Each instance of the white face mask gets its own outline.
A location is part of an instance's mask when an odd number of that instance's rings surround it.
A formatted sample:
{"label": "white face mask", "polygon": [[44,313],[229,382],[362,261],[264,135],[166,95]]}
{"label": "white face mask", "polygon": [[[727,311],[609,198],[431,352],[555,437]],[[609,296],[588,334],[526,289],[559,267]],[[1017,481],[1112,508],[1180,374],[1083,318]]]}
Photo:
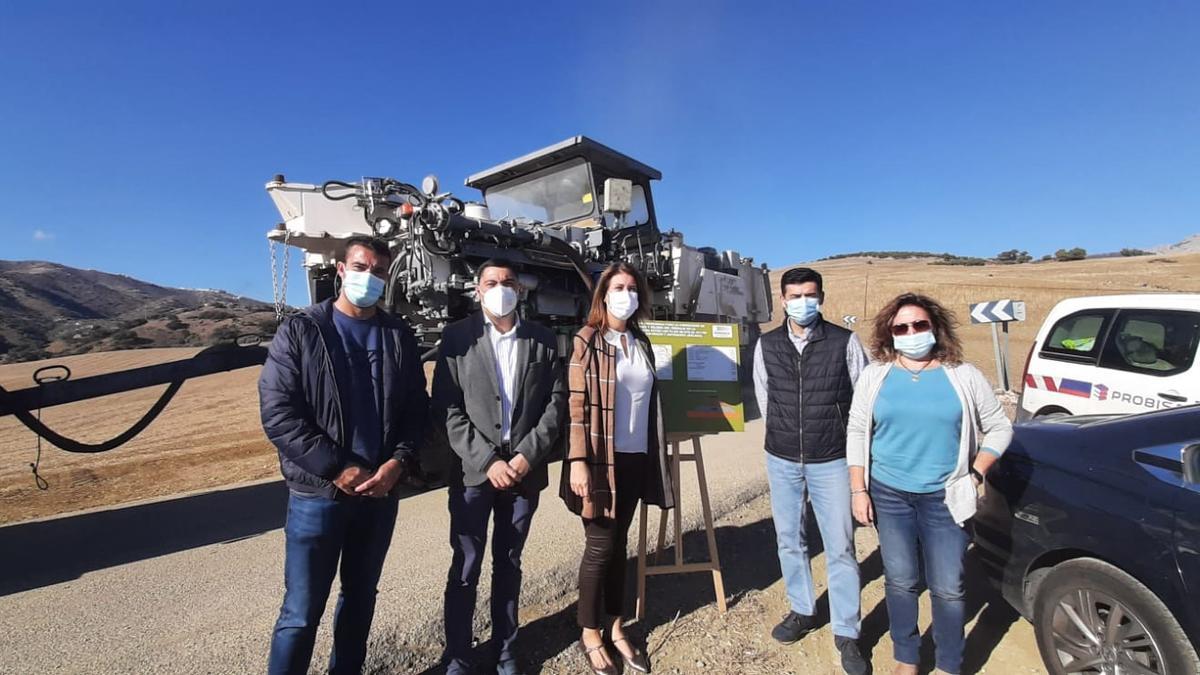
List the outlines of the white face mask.
{"label": "white face mask", "polygon": [[819,299],[814,297],[799,297],[787,301],[785,305],[785,310],[788,316],[799,325],[807,327],[813,323],[817,317],[820,311],[820,306]]}
{"label": "white face mask", "polygon": [[901,335],[892,337],[895,350],[912,359],[923,359],[931,352],[936,343],[936,337],[932,331]]}
{"label": "white face mask", "polygon": [[385,282],[381,279],[368,272],[345,269],[342,281],[342,288],[346,298],[357,307],[366,308],[375,305],[385,290]]}
{"label": "white face mask", "polygon": [[635,314],[639,306],[638,294],[634,291],[610,291],[606,297],[606,305],[609,313],[618,319],[623,321],[628,319]]}
{"label": "white face mask", "polygon": [[501,284],[488,289],[483,295],[482,302],[483,307],[495,317],[506,317],[515,310],[517,303],[517,294],[515,289]]}

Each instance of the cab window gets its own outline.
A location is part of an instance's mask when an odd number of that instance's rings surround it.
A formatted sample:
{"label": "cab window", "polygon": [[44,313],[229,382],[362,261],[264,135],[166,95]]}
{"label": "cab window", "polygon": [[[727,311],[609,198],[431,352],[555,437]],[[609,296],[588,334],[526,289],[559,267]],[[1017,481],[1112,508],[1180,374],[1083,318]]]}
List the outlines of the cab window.
{"label": "cab window", "polygon": [[1093,309],[1080,311],[1063,317],[1054,325],[1041,349],[1042,356],[1054,359],[1095,363],[1100,350],[1106,326],[1113,314],[1112,309]]}
{"label": "cab window", "polygon": [[[626,215],[625,222],[626,227],[646,225],[649,221],[649,212],[644,187],[636,184],[632,188],[632,210]],[[614,214],[606,212],[603,216],[605,227],[610,229],[615,227],[617,222]],[[601,191],[598,196],[601,204],[603,204],[603,192]]]}
{"label": "cab window", "polygon": [[1187,371],[1193,363],[1200,340],[1200,313],[1174,310],[1120,310],[1104,347],[1100,362],[1101,367],[1141,373],[1156,376],[1169,376]]}

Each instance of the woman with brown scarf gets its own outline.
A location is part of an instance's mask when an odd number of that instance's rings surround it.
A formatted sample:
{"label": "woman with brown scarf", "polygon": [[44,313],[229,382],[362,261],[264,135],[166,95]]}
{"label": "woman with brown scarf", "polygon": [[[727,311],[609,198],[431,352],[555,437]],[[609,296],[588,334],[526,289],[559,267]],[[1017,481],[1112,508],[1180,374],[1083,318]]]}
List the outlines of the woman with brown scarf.
{"label": "woman with brown scarf", "polygon": [[579,574],[578,622],[583,630],[578,648],[594,674],[615,675],[617,669],[607,649],[604,632],[628,669],[643,673],[651,672],[644,648],[636,645],[623,628],[627,535],[639,501],[671,509],[673,496],[665,459],[666,448],[655,368],[649,341],[638,327],[638,321],[649,316],[650,292],[638,269],[619,262],[606,269],[597,282],[587,323],[576,335],[568,373],[570,430],[567,461],[563,465],[561,496],[569,508],[583,519],[586,543]]}

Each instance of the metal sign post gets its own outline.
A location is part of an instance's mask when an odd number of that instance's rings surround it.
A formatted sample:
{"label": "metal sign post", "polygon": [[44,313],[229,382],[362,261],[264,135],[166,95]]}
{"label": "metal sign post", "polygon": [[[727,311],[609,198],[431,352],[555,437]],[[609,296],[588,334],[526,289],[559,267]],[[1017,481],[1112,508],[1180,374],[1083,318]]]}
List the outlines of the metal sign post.
{"label": "metal sign post", "polygon": [[997,378],[997,382],[1007,391],[1009,387],[1005,370],[1004,356],[1000,348],[997,327],[997,323],[994,322],[990,324]]}
{"label": "metal sign post", "polygon": [[[972,323],[991,323],[993,348],[996,366],[997,382],[1006,392],[1011,389],[1008,372],[1010,359],[1008,322],[1025,320],[1026,314],[1025,302],[1005,299],[971,304],[969,310]],[[1002,347],[997,323],[1001,325],[1004,337]]]}

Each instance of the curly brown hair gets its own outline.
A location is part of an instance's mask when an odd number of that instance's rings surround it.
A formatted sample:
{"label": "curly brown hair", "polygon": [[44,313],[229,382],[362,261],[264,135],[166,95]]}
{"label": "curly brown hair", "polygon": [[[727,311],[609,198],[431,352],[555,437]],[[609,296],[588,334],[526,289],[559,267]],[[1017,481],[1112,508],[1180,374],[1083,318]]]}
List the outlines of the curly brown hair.
{"label": "curly brown hair", "polygon": [[905,293],[896,297],[881,308],[874,318],[870,346],[873,358],[878,361],[885,362],[893,361],[896,357],[891,330],[892,323],[900,309],[906,306],[915,306],[924,309],[929,315],[936,341],[932,353],[933,357],[944,363],[957,366],[963,362],[962,344],[956,333],[958,321],[954,313],[930,297],[915,293]]}

